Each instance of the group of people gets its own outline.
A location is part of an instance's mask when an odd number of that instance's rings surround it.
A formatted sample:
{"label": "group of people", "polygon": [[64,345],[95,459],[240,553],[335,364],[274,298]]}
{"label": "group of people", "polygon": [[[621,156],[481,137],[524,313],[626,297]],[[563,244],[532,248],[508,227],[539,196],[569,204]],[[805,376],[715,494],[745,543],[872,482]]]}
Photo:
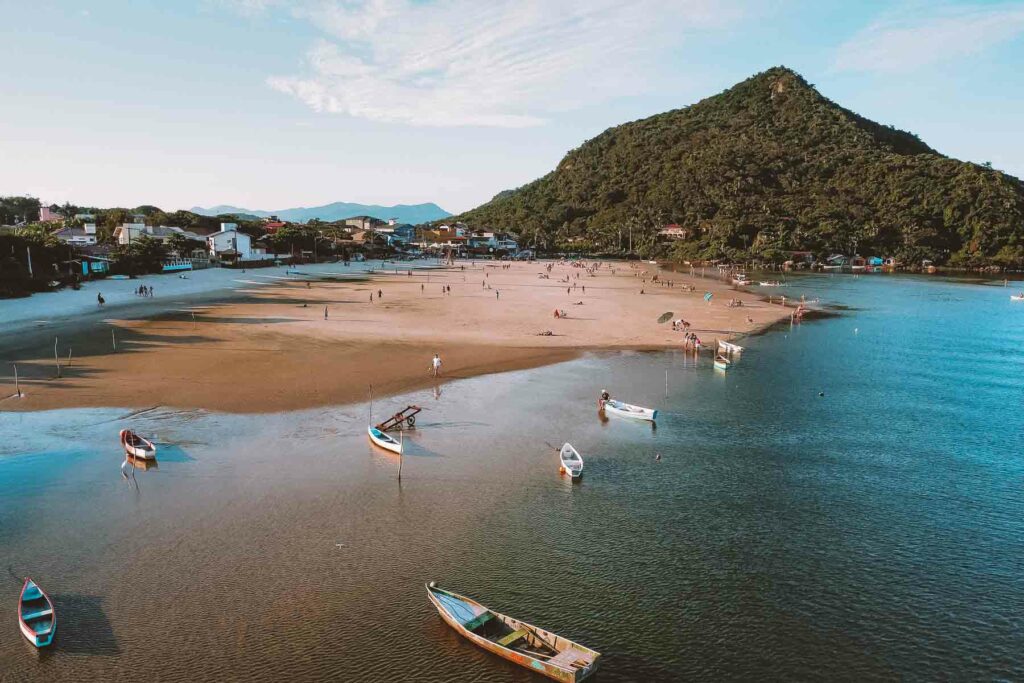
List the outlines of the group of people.
{"label": "group of people", "polygon": [[151,286],[140,285],[136,290],[135,293],[136,296],[145,297],[153,297],[153,287]]}

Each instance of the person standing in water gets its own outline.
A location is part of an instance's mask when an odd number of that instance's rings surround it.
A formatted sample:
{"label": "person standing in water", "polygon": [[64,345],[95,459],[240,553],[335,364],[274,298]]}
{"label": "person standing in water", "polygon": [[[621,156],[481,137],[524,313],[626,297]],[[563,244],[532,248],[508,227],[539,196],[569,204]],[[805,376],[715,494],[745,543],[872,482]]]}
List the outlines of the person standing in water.
{"label": "person standing in water", "polygon": [[442,362],[438,354],[435,352],[432,362],[432,373],[434,377],[440,376]]}

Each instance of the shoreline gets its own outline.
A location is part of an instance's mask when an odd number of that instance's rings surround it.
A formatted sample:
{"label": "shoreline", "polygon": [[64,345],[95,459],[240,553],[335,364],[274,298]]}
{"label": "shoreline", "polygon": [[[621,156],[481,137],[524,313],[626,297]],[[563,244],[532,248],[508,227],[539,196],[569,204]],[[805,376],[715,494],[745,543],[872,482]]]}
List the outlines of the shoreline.
{"label": "shoreline", "polygon": [[[7,366],[0,383],[0,411],[28,411],[78,407],[146,408],[157,405],[235,413],[267,413],[364,401],[371,383],[377,396],[392,395],[456,379],[549,365],[592,352],[680,350],[684,335],[655,320],[666,311],[689,321],[704,343],[762,332],[789,318],[790,310],[720,283],[656,268],[651,264],[606,263],[592,275],[583,269],[554,263],[545,279],[548,262],[468,262],[452,267],[355,274],[307,280],[284,279],[254,288],[151,300],[139,307],[97,312],[42,327],[0,335],[0,357]],[[434,352],[444,361],[440,379],[429,377],[428,366]],[[698,292],[651,282],[655,272],[679,285],[694,284]],[[16,399],[11,362],[17,362],[23,398]],[[721,299],[741,299],[745,305],[730,309]],[[57,379],[54,336],[62,368]],[[705,290],[715,295],[710,305],[703,300]],[[566,312],[566,319],[552,317],[556,309]],[[111,329],[118,340],[116,353],[110,338]]]}

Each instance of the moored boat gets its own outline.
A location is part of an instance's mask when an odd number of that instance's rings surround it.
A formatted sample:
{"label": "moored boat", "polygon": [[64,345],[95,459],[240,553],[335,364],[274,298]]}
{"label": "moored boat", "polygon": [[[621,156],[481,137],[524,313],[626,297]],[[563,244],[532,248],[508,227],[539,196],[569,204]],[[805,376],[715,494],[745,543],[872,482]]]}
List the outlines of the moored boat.
{"label": "moored boat", "polygon": [[572,479],[577,479],[582,476],[583,464],[583,459],[576,450],[570,443],[566,442],[561,448],[559,456],[560,458],[560,471],[564,473],[568,473]]}
{"label": "moored boat", "polygon": [[725,353],[742,353],[744,347],[732,343],[719,340],[718,343],[719,351]]}
{"label": "moored boat", "polygon": [[597,670],[600,653],[555,634],[489,609],[472,599],[438,587],[433,581],[426,586],[429,598],[444,621],[466,638],[486,650],[554,680],[573,683],[586,679]]}
{"label": "moored boat", "polygon": [[1010,299],[1013,301],[1024,301],[1024,293],[1023,293],[1019,295],[1010,295]]}
{"label": "moored boat", "polygon": [[714,368],[721,370],[726,370],[730,367],[731,363],[724,355],[718,354],[714,361]]}
{"label": "moored boat", "polygon": [[369,426],[367,431],[370,441],[379,447],[397,454],[401,455],[402,451],[402,443],[390,435],[373,426]]}
{"label": "moored boat", "polygon": [[764,287],[778,287],[783,286],[784,283],[777,281],[759,281],[759,286]]}
{"label": "moored boat", "polygon": [[120,431],[120,440],[127,455],[137,459],[145,460],[154,459],[156,456],[156,446],[150,441],[140,436],[133,431],[128,429],[124,429]]}
{"label": "moored boat", "polygon": [[20,628],[24,637],[36,647],[43,647],[51,644],[56,630],[56,614],[52,603],[49,598],[31,578],[25,578],[19,601],[18,611]]}
{"label": "moored boat", "polygon": [[657,410],[634,405],[613,399],[608,399],[600,402],[602,408],[605,412],[623,417],[648,421],[652,422],[656,420],[658,412]]}

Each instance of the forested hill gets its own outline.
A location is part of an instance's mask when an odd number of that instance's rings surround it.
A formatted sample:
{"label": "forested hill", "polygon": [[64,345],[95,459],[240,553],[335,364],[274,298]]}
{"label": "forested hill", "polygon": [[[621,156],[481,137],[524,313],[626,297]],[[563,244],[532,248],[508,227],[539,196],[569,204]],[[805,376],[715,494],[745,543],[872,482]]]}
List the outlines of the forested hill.
{"label": "forested hill", "polygon": [[616,251],[626,249],[631,232],[634,251],[646,255],[671,249],[655,240],[657,231],[666,224],[680,224],[691,236],[671,246],[676,256],[686,258],[759,257],[775,261],[786,259],[791,250],[900,257],[907,264],[926,259],[963,266],[1024,264],[1024,183],[989,167],[946,158],[909,133],[872,122],[826,99],[794,71],[778,66],[689,107],[612,128],[568,153],[553,172],[516,190],[502,192],[491,201],[458,217],[470,224],[521,232],[525,242],[552,248]]}

